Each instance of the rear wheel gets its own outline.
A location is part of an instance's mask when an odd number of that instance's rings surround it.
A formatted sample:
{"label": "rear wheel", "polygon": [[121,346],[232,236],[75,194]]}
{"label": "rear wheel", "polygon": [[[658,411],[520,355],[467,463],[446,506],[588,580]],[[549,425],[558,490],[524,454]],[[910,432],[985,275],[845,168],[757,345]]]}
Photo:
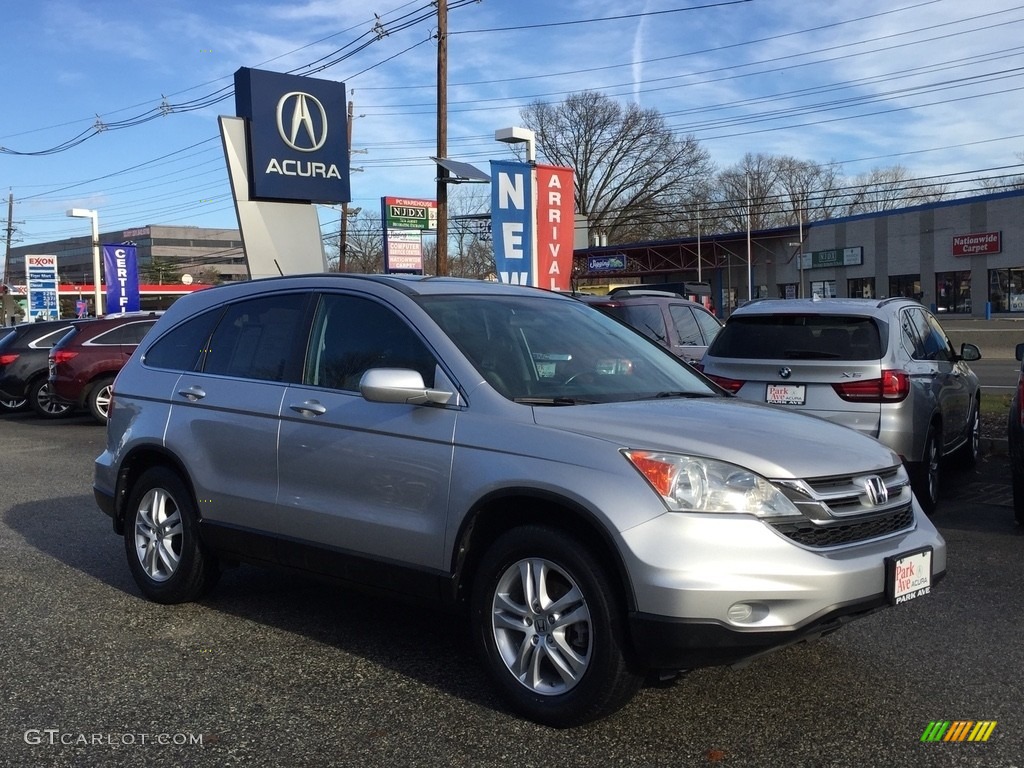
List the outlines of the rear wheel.
{"label": "rear wheel", "polygon": [[14,412],[22,410],[27,404],[27,399],[5,399],[0,401],[0,413],[5,412]]}
{"label": "rear wheel", "polygon": [[67,415],[72,409],[71,405],[57,399],[48,380],[44,377],[39,377],[31,384],[28,394],[28,401],[36,415],[42,418],[57,418]]}
{"label": "rear wheel", "polygon": [[215,559],[203,546],[198,535],[198,514],[190,493],[177,473],[166,467],[154,467],[143,473],[130,492],[124,527],[124,541],[127,558],[133,577],[145,596],[155,602],[167,604],[194,601],[210,589],[219,577],[219,568]]}
{"label": "rear wheel", "polygon": [[919,502],[924,511],[929,514],[935,511],[938,500],[941,475],[941,455],[936,427],[932,426],[927,433],[922,459],[915,469],[915,480],[913,488]]}
{"label": "rear wheel", "polygon": [[474,636],[492,676],[516,711],[537,722],[557,727],[579,725],[611,714],[626,704],[643,681],[627,665],[624,614],[615,588],[601,564],[583,542],[551,527],[531,526],[510,531],[498,539],[483,556],[471,599]]}
{"label": "rear wheel", "polygon": [[94,419],[101,424],[106,424],[109,417],[109,410],[111,399],[114,379],[111,377],[97,380],[92,386],[87,397],[87,401],[90,412]]}

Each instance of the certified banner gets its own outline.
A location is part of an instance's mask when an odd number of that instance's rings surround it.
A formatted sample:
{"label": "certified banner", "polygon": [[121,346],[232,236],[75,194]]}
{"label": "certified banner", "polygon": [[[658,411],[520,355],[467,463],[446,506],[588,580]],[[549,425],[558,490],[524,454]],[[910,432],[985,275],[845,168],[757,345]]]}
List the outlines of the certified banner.
{"label": "certified banner", "polygon": [[534,198],[532,182],[533,169],[529,164],[503,161],[491,161],[492,234],[497,274],[500,282],[534,286],[533,277],[536,273],[534,246],[533,214]]}
{"label": "certified banner", "polygon": [[106,305],[106,315],[140,310],[140,293],[136,246],[126,245],[102,245],[107,300]]}

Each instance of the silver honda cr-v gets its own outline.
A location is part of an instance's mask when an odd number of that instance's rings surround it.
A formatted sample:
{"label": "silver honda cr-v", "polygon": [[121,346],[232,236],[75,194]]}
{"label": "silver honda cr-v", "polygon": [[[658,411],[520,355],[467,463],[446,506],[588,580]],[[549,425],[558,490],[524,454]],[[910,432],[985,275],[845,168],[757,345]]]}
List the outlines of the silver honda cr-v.
{"label": "silver honda cr-v", "polygon": [[538,722],[566,727],[596,719],[626,704],[647,674],[732,662],[831,631],[847,620],[927,594],[946,568],[946,544],[915,502],[903,464],[891,449],[841,426],[721,395],[720,390],[670,353],[591,307],[562,295],[514,286],[443,278],[319,275],[270,279],[211,288],[180,299],[158,322],[115,381],[105,452],[95,462],[94,495],[124,543],[130,570],[144,595],[163,604],[197,599],[216,581],[221,564],[242,561],[279,566],[377,590],[437,601],[465,612],[481,656],[511,706]]}

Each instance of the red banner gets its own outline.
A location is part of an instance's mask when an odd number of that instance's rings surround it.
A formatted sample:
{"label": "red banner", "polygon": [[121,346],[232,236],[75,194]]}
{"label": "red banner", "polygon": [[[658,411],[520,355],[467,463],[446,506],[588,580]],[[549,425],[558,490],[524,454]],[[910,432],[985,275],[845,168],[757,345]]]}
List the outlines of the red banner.
{"label": "red banner", "polygon": [[574,240],[574,186],[573,169],[537,164],[536,169],[537,219],[537,263],[536,286],[552,290],[570,291]]}
{"label": "red banner", "polygon": [[1001,252],[1001,231],[961,235],[954,235],[952,241],[952,252],[954,256],[968,256],[982,254],[993,254]]}

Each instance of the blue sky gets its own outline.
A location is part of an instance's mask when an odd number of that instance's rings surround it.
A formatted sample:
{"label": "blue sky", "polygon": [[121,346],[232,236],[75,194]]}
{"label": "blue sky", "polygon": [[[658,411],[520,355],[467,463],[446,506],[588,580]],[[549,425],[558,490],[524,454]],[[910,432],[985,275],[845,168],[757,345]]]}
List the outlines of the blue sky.
{"label": "blue sky", "polygon": [[[512,157],[509,148],[492,140],[496,129],[521,124],[519,109],[533,100],[560,101],[571,92],[590,89],[661,111],[672,130],[696,136],[720,169],[736,163],[746,152],[790,155],[820,162],[839,162],[846,177],[899,163],[915,175],[947,180],[1023,173],[1024,131],[1020,95],[1024,77],[1024,7],[1007,0],[861,0],[855,4],[812,0],[449,0],[448,156],[486,168],[488,160]],[[13,193],[16,246],[87,233],[88,222],[64,215],[71,206],[97,209],[103,232],[154,224],[237,227],[217,127],[217,115],[234,113],[233,74],[240,66],[306,74],[345,82],[354,105],[352,174],[353,206],[378,211],[380,196],[434,197],[436,30],[427,0],[231,2],[221,0],[99,1],[35,0],[5,4],[2,54],[4,96],[0,119],[0,193]]]}

